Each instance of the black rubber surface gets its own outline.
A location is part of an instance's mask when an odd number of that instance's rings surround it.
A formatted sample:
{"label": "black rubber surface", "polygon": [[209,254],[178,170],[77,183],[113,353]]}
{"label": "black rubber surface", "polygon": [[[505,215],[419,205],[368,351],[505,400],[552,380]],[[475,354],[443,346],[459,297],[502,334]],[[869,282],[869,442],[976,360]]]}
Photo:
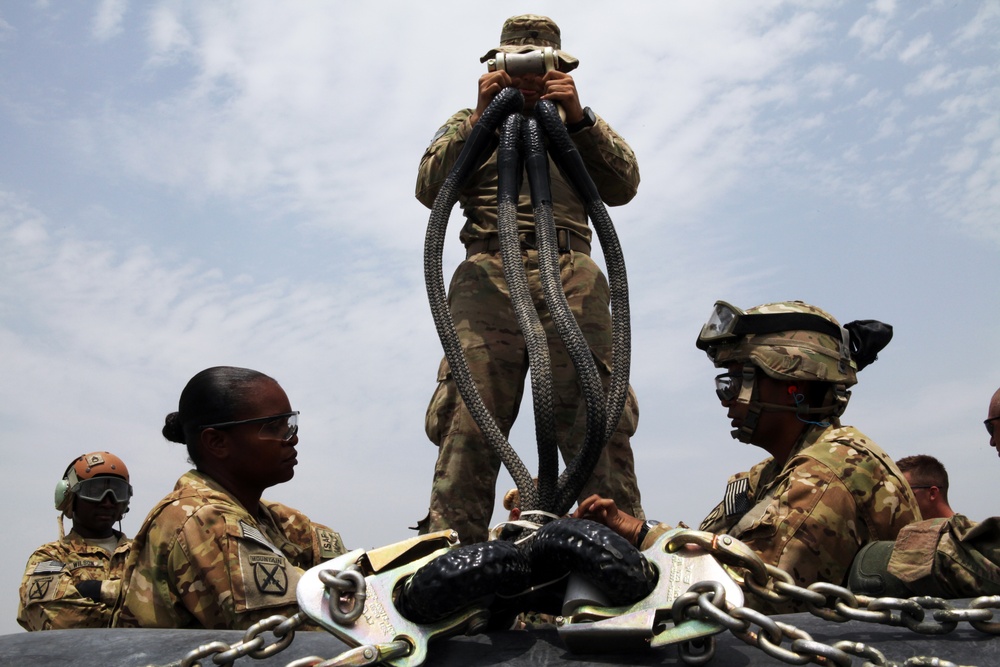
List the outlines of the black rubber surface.
{"label": "black rubber surface", "polygon": [[[39,667],[61,664],[79,667],[144,667],[148,665],[165,665],[178,660],[195,647],[218,639],[231,644],[243,635],[237,631],[174,630],[62,630],[0,636],[0,665]],[[574,655],[565,650],[555,630],[494,632],[483,635],[437,640],[431,644],[426,664],[435,666],[562,665],[577,667],[625,665],[682,665],[674,646],[638,654]],[[941,637],[920,636],[904,629],[885,628],[857,622],[831,624],[807,614],[796,614],[780,617],[812,634],[814,639],[828,643],[841,639],[865,642],[882,651],[889,660],[901,662],[910,657],[921,655],[943,658],[962,665],[992,666],[1000,664],[1000,639],[979,632],[964,623],[951,634]],[[348,648],[332,635],[318,632],[299,632],[286,650],[264,661],[245,657],[234,663],[238,667],[282,667],[295,659],[314,655],[330,659]],[[726,632],[718,636],[716,657],[708,664],[720,666],[786,665],[743,643]],[[212,665],[211,659],[203,659],[202,665]]]}

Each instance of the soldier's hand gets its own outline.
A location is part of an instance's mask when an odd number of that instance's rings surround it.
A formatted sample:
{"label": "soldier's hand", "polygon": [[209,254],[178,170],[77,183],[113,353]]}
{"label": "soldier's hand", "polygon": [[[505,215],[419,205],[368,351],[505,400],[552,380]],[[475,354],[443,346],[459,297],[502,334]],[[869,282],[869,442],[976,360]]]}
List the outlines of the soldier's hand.
{"label": "soldier's hand", "polygon": [[643,521],[628,514],[617,507],[614,500],[603,498],[595,494],[582,501],[572,516],[576,518],[587,519],[600,523],[610,528],[633,544],[638,536]]}
{"label": "soldier's hand", "polygon": [[544,90],[541,99],[551,100],[561,105],[566,115],[565,120],[566,124],[570,125],[584,119],[583,109],[573,77],[569,74],[555,70],[546,73],[543,78]]}
{"label": "soldier's hand", "polygon": [[477,106],[470,119],[471,123],[475,125],[493,99],[501,90],[512,85],[512,80],[508,73],[502,70],[495,71],[486,73],[479,78]]}

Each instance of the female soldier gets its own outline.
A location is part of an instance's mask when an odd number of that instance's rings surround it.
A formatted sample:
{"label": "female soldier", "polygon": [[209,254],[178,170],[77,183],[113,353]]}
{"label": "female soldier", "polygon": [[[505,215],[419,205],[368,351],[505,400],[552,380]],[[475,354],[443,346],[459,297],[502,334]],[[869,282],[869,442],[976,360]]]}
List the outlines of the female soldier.
{"label": "female soldier", "polygon": [[295,586],[303,570],[345,552],[339,534],[313,522],[292,508],[260,499],[264,489],[291,480],[296,463],[297,415],[277,381],[257,371],[232,367],[213,367],[194,375],[181,394],[178,411],[168,414],[162,431],[167,440],[186,444],[194,469],[181,476],[173,490],[152,509],[134,540],[113,622],[117,627],[146,627],[244,629],[267,616],[297,612]]}

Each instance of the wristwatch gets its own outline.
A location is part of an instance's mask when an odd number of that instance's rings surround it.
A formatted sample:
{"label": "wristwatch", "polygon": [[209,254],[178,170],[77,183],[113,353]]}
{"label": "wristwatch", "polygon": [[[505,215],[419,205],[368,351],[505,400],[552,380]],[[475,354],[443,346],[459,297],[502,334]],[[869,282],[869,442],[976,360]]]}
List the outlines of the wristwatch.
{"label": "wristwatch", "polygon": [[640,549],[643,542],[651,529],[659,525],[661,523],[656,520],[648,520],[644,522],[639,531],[636,539],[635,546]]}
{"label": "wristwatch", "polygon": [[597,121],[596,115],[589,106],[583,109],[583,118],[575,123],[569,124],[566,126],[569,133],[574,133],[587,128],[594,126]]}

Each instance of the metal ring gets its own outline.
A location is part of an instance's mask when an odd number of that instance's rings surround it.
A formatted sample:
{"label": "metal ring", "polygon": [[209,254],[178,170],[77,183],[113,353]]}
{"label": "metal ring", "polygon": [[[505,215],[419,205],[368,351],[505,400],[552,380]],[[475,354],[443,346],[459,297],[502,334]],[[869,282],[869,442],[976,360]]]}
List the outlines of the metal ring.
{"label": "metal ring", "polygon": [[[969,607],[976,609],[983,608],[996,609],[1000,608],[1000,596],[982,596],[975,599],[970,603]],[[991,634],[1000,634],[1000,622],[974,621],[969,623],[979,631]]]}
{"label": "metal ring", "polygon": [[269,630],[278,640],[268,645],[264,639],[265,645],[260,648],[249,653],[250,657],[260,660],[270,657],[284,650],[294,639],[294,629],[282,635],[277,635],[277,628],[288,622],[288,618],[280,615],[273,615],[256,623],[247,630],[245,642],[252,632],[258,637]]}
{"label": "metal ring", "polygon": [[[340,607],[341,595],[329,591],[328,609],[331,617],[335,622],[345,625],[353,624],[363,613],[365,604],[367,585],[363,574],[356,568],[348,568],[324,579],[323,574],[329,570],[320,571],[320,577],[327,586],[334,591],[345,594],[352,598],[353,606],[347,611]],[[348,579],[349,584],[343,580]]]}

